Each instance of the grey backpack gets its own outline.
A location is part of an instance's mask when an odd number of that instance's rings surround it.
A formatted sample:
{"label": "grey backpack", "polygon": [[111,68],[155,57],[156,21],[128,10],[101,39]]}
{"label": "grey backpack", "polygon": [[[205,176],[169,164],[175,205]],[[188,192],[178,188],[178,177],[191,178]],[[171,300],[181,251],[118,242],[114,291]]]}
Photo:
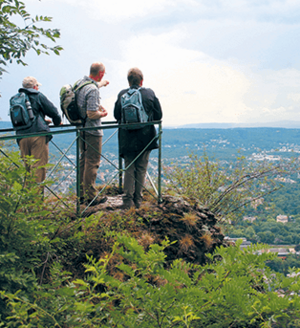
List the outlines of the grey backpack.
{"label": "grey backpack", "polygon": [[[142,102],[142,98],[140,90],[141,88],[138,89],[130,88],[126,93],[121,96],[121,124],[143,123],[148,122],[148,116],[145,110]],[[123,129],[133,130],[131,129],[140,129],[143,127],[137,126],[132,127],[128,126]]]}
{"label": "grey backpack", "polygon": [[20,92],[10,98],[10,106],[9,113],[11,120],[13,126],[15,130],[21,130],[26,129],[31,127],[35,118],[35,115],[31,106],[30,100],[27,94],[22,92]]}

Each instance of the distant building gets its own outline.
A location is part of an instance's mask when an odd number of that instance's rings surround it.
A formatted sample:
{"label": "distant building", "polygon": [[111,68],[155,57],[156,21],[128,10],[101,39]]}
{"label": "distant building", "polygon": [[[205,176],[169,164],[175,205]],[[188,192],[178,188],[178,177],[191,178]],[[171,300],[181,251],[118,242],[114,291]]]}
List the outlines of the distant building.
{"label": "distant building", "polygon": [[264,198],[258,198],[260,199],[255,199],[255,200],[251,202],[251,206],[256,210],[258,206],[263,204],[264,202]]}
{"label": "distant building", "polygon": [[247,241],[247,239],[243,237],[237,238],[231,238],[227,236],[223,239],[230,242],[231,242],[235,244],[237,242],[235,241],[242,240],[242,245],[241,243],[240,248],[244,248],[250,246],[251,244],[251,242],[249,241]]}
{"label": "distant building", "polygon": [[279,177],[281,178],[275,178],[274,180],[280,181],[280,182],[293,184],[297,182],[296,181],[289,178]]}
{"label": "distant building", "polygon": [[287,277],[295,277],[300,275],[300,272],[295,273],[295,272],[290,273],[292,274],[287,274]]}
{"label": "distant building", "polygon": [[256,217],[248,217],[246,216],[242,218],[244,219],[242,220],[246,221],[250,221],[252,224],[256,219]]}
{"label": "distant building", "polygon": [[288,222],[288,216],[286,215],[278,215],[276,218],[276,220],[277,222],[286,223]]}
{"label": "distant building", "polygon": [[288,249],[284,248],[269,248],[271,249],[267,249],[259,251],[259,253],[265,253],[263,252],[270,253],[278,253],[278,257],[282,259],[283,260],[287,259],[286,258],[290,253]]}

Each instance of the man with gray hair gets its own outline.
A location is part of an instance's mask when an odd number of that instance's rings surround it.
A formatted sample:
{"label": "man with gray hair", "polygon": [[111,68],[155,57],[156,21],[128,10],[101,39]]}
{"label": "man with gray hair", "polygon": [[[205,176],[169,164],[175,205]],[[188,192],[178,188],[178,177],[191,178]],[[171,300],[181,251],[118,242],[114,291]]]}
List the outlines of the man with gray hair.
{"label": "man with gray hair", "polygon": [[[39,132],[50,132],[48,124],[50,124],[51,120],[45,118],[45,116],[52,118],[54,124],[57,126],[61,124],[61,118],[56,107],[53,104],[43,93],[39,92],[39,88],[41,85],[35,77],[29,76],[22,81],[22,88],[19,89],[19,93],[24,93],[28,95],[34,115],[34,118],[31,126],[26,129],[16,130],[16,135],[31,134]],[[38,161],[31,166],[36,169],[36,180],[39,184],[44,181],[46,177],[46,170],[45,166],[48,162],[49,150],[48,142],[53,138],[50,134],[45,136],[37,136],[25,138],[17,138],[18,145],[19,145],[22,158],[29,156],[33,156]],[[25,160],[26,167],[29,171],[30,169]]]}
{"label": "man with gray hair", "polygon": [[101,118],[107,116],[107,112],[100,103],[100,95],[99,88],[110,83],[106,80],[102,80],[105,73],[105,66],[100,62],[96,62],[91,65],[90,70],[90,75],[83,78],[78,84],[78,86],[87,82],[91,82],[81,88],[78,92],[77,99],[77,103],[83,117],[86,117],[84,127],[95,128],[90,130],[81,132],[80,147],[81,156],[80,159],[80,204],[87,203],[91,205],[95,205],[106,202],[107,198],[96,197],[97,195],[96,183],[97,171],[100,165],[100,160],[102,148],[102,140],[103,132],[100,128],[101,124]]}

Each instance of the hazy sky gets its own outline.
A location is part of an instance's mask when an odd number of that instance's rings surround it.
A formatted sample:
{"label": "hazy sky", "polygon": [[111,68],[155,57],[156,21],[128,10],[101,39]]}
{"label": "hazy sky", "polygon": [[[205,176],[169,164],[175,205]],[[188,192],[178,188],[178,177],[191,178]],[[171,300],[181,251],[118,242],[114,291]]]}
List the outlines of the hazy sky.
{"label": "hazy sky", "polygon": [[9,74],[5,74],[0,82],[0,117],[5,121],[10,120],[7,115],[9,98],[16,93],[24,77],[30,75],[35,76],[42,84],[41,91],[59,107],[59,91],[61,86],[67,83],[74,83],[77,79],[89,74],[90,64],[95,61],[101,61],[105,64],[107,73],[105,77],[111,82],[107,87],[101,89],[102,105],[109,111],[108,121],[113,119],[112,113],[115,100],[119,91],[127,86],[127,70],[132,67],[138,67],[144,72],[144,86],[152,88],[161,102],[164,114],[163,122],[166,126],[193,123],[230,122],[272,122],[284,120],[300,121],[300,0],[154,0],[148,1],[126,0],[24,0],[28,11],[33,15],[45,15],[53,17],[53,22],[44,26],[61,29],[61,38],[57,43],[65,48],[61,55],[40,56],[30,53],[25,59],[30,66],[11,65],[7,67]]}

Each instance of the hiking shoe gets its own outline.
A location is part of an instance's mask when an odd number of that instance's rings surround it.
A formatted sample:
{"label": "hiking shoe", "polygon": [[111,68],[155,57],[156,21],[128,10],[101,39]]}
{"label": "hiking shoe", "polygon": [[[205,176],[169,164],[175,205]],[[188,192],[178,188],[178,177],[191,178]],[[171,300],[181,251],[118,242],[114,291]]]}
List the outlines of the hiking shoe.
{"label": "hiking shoe", "polygon": [[140,201],[134,201],[135,208],[138,209],[141,207],[141,203],[143,202]]}
{"label": "hiking shoe", "polygon": [[121,209],[127,210],[133,207],[133,208],[135,207],[134,202],[129,200],[129,201],[127,200],[125,201],[123,201],[123,203],[121,207]]}
{"label": "hiking shoe", "polygon": [[91,206],[95,206],[99,204],[103,204],[104,203],[108,200],[106,196],[102,198],[98,198],[98,196],[92,203],[92,199],[88,200],[87,203],[87,204]]}

